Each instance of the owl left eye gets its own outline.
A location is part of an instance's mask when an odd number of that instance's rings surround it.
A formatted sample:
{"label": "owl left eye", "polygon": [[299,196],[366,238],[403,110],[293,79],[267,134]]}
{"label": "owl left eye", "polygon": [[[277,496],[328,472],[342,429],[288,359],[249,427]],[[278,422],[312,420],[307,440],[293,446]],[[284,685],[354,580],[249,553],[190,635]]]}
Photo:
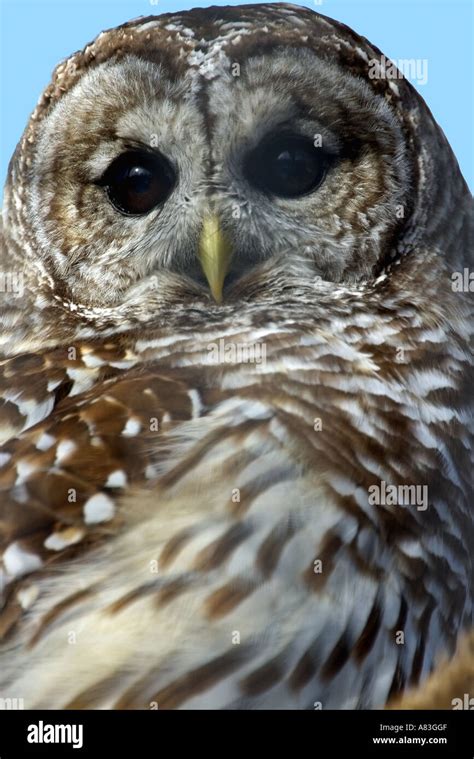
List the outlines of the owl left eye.
{"label": "owl left eye", "polygon": [[175,173],[169,162],[163,156],[137,151],[129,151],[122,154],[110,165],[101,179],[98,183],[106,188],[109,199],[117,210],[126,215],[142,215],[147,213],[167,199],[171,192],[175,183]]}
{"label": "owl left eye", "polygon": [[283,135],[266,139],[248,156],[245,166],[245,173],[248,180],[255,186],[262,190],[283,198],[296,198],[310,193],[320,185],[324,178],[329,164],[328,155],[319,147],[315,147],[312,141],[302,136],[296,135]]}

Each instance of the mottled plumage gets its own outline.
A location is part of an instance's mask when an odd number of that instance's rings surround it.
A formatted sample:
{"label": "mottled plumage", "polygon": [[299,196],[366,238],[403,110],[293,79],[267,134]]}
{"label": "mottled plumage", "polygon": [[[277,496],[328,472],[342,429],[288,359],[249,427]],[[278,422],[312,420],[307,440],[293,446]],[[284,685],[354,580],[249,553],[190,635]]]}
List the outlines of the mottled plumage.
{"label": "mottled plumage", "polygon": [[[453,291],[451,273],[473,265],[473,204],[452,152],[425,104],[405,79],[369,78],[368,65],[381,52],[343,25],[300,7],[279,4],[202,10],[137,20],[108,32],[58,66],[31,119],[11,163],[4,197],[1,269],[22,274],[23,294],[2,293],[0,387],[0,548],[3,553],[3,605],[0,611],[0,696],[24,697],[26,708],[310,708],[375,708],[427,677],[441,655],[451,656],[462,633],[472,627],[474,522],[472,511],[473,415],[472,294]],[[321,139],[327,166],[319,186],[296,198],[274,196],[250,182],[255,152],[267,135],[290,133]],[[118,156],[139,146],[157,148],[175,170],[175,185],[165,201],[142,216],[118,212],[103,174]],[[200,243],[208,214],[219,221],[217,252],[226,249],[223,293],[204,267]],[[427,487],[428,503],[372,503],[371,488],[382,484]]]}

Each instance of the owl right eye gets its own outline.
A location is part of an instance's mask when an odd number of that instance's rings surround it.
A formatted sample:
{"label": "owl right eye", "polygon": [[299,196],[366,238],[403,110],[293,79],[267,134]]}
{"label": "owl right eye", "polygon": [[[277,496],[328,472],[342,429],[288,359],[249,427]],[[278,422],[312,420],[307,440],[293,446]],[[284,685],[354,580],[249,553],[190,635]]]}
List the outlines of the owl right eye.
{"label": "owl right eye", "polygon": [[163,155],[137,151],[129,151],[122,154],[112,162],[98,183],[105,188],[109,199],[113,206],[121,213],[127,215],[144,215],[164,202],[169,197],[175,184],[176,176],[174,169]]}
{"label": "owl right eye", "polygon": [[295,199],[304,196],[318,188],[324,179],[331,160],[331,156],[320,148],[316,148],[311,139],[297,134],[283,134],[279,136],[270,136],[254,149],[247,158],[244,169],[246,177],[250,183],[259,189],[281,198]]}

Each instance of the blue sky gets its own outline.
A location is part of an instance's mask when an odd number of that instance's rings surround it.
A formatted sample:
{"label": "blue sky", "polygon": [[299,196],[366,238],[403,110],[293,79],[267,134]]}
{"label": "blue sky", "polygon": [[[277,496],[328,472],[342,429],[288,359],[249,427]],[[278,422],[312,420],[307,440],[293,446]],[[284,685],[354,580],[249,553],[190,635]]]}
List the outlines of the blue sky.
{"label": "blue sky", "polygon": [[[474,3],[470,0],[344,0],[309,0],[299,3],[345,23],[367,38],[392,59],[418,59],[427,61],[428,75],[425,85],[413,82],[426,101],[451,143],[465,177],[472,189],[474,185],[474,106],[472,94],[474,89],[474,45],[472,41]],[[81,48],[101,31],[135,17],[185,9],[200,5],[235,5],[244,3],[215,0],[211,3],[184,0],[5,0],[0,0],[0,105],[1,121],[0,144],[0,180],[3,185],[9,160],[29,116],[55,65],[63,58]]]}

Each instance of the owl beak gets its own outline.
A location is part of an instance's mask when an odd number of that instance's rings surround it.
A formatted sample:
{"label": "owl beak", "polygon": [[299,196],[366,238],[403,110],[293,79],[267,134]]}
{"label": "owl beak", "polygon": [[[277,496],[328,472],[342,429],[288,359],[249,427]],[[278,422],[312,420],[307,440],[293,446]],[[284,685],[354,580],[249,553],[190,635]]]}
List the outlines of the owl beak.
{"label": "owl beak", "polygon": [[228,272],[232,255],[231,245],[221,229],[217,214],[209,214],[204,220],[199,243],[199,258],[201,266],[206,277],[212,294],[217,303],[222,302],[222,292],[225,278]]}

